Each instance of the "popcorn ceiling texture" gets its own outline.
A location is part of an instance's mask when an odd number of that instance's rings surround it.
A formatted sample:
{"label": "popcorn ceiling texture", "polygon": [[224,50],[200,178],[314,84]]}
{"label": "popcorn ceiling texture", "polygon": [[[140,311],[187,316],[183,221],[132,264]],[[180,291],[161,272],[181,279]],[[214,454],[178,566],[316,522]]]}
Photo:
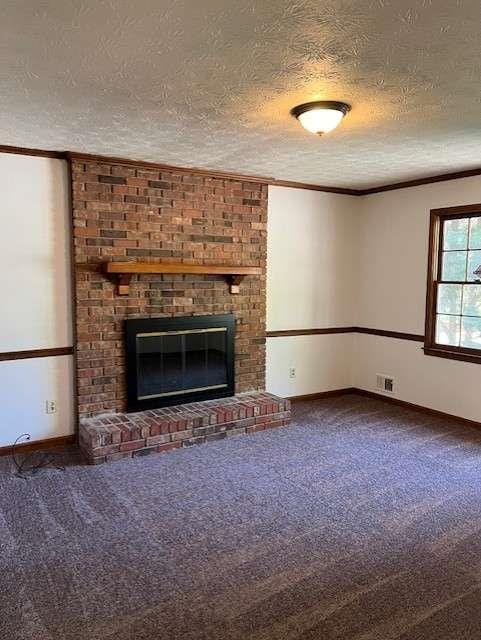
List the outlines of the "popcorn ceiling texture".
{"label": "popcorn ceiling texture", "polygon": [[[263,390],[265,385],[265,355],[267,186],[256,183],[223,180],[202,176],[109,164],[74,161],[72,165],[72,190],[73,194],[77,369],[79,414],[81,418],[108,412],[125,411],[125,357],[123,323],[126,318],[185,316],[233,312],[236,318],[235,355],[236,392]],[[222,276],[172,275],[134,275],[128,296],[117,296],[115,282],[108,279],[101,271],[101,263],[112,260],[143,261],[254,266],[263,268],[261,275],[246,277],[240,285],[240,293],[232,295]]]}
{"label": "popcorn ceiling texture", "polygon": [[[437,173],[471,168],[481,163],[481,66],[479,52],[481,12],[480,0],[326,0],[164,1],[152,0],[76,0],[35,2],[28,0],[2,6],[2,29],[4,36],[0,141],[4,144],[95,153],[183,165],[235,171],[334,186],[365,187]],[[288,113],[293,105],[311,99],[335,99],[349,101],[354,108],[336,131],[322,139],[306,133]]]}

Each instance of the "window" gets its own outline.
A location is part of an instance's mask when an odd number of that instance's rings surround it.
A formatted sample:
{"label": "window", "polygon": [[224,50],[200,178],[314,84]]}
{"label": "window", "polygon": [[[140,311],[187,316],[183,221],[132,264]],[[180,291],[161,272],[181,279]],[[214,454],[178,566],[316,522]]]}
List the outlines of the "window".
{"label": "window", "polygon": [[428,278],[425,354],[481,363],[481,205],[470,205],[431,211],[430,243]]}

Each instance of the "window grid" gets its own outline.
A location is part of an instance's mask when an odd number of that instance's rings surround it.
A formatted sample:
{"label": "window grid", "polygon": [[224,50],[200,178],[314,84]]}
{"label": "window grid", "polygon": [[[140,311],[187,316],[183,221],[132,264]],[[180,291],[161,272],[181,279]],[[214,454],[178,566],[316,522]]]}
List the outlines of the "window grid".
{"label": "window grid", "polygon": [[[430,210],[430,223],[424,352],[426,355],[458,360],[481,364],[481,275],[474,274],[481,262],[481,203]],[[455,251],[465,252],[463,256],[454,254]],[[443,262],[446,268],[443,274]]]}
{"label": "window grid", "polygon": [[[442,220],[440,232],[440,247],[438,257],[438,272],[440,279],[436,280],[435,321],[435,336],[437,340],[439,320],[441,316],[446,317],[459,318],[459,326],[457,332],[457,341],[451,340],[448,344],[455,347],[470,349],[472,348],[462,346],[464,325],[463,324],[463,318],[468,318],[481,319],[481,314],[475,315],[463,313],[465,306],[465,294],[466,286],[481,286],[481,282],[468,278],[474,275],[468,272],[469,267],[470,251],[481,251],[481,249],[472,246],[473,221],[477,220],[481,220],[481,216],[477,215],[466,216],[466,217],[446,218]],[[439,285],[446,285],[459,285],[461,288],[461,294],[459,306],[460,314],[443,312],[439,311]],[[452,220],[467,221],[467,235],[465,248],[458,247],[450,249],[445,247],[446,233],[446,224]],[[464,280],[454,280],[444,279],[445,254],[465,253]],[[441,346],[447,346],[444,342]]]}

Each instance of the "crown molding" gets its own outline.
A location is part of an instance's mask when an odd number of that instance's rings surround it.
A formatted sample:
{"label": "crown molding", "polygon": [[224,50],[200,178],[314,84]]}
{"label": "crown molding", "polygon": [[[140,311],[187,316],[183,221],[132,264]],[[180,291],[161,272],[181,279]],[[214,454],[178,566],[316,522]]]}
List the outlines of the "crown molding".
{"label": "crown molding", "polygon": [[356,195],[369,195],[394,190],[420,186],[428,184],[465,178],[481,175],[481,167],[468,170],[454,172],[442,174],[406,181],[383,185],[376,187],[368,188],[357,191]]}
{"label": "crown molding", "polygon": [[5,145],[0,145],[0,153],[14,154],[21,155],[44,157],[59,159],[66,159],[66,153],[53,150],[44,150],[29,148],[20,147]]}
{"label": "crown molding", "polygon": [[315,191],[339,194],[344,195],[356,196],[363,195],[359,190],[349,188],[337,187],[333,187],[322,185],[317,185],[292,181],[276,179],[268,179],[268,184],[272,186],[277,186],[310,190]]}
{"label": "crown molding", "polygon": [[467,170],[441,174],[405,181],[382,185],[363,189],[331,186],[306,183],[232,172],[192,167],[185,167],[153,162],[69,151],[44,150],[4,145],[0,145],[0,153],[6,153],[63,159],[70,161],[93,162],[141,167],[160,171],[195,174],[218,179],[225,179],[266,185],[287,187],[352,196],[365,196],[389,191],[402,189],[481,175],[481,167]]}

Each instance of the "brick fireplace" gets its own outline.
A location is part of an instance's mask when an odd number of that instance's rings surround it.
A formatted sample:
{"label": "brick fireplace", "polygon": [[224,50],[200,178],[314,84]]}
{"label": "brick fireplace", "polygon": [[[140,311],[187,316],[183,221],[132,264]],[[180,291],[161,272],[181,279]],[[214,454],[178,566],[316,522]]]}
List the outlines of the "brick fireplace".
{"label": "brick fireplace", "polygon": [[[235,389],[237,393],[265,389],[265,314],[267,185],[144,166],[74,158],[72,162],[72,189],[74,224],[74,247],[78,405],[80,418],[126,410],[124,320],[128,318],[155,318],[233,313],[235,317]],[[156,274],[134,275],[128,296],[119,296],[115,282],[102,272],[103,262],[120,260],[169,263],[233,265],[259,267],[260,274],[247,276],[240,285],[238,294],[232,294],[223,277],[214,275]]]}

